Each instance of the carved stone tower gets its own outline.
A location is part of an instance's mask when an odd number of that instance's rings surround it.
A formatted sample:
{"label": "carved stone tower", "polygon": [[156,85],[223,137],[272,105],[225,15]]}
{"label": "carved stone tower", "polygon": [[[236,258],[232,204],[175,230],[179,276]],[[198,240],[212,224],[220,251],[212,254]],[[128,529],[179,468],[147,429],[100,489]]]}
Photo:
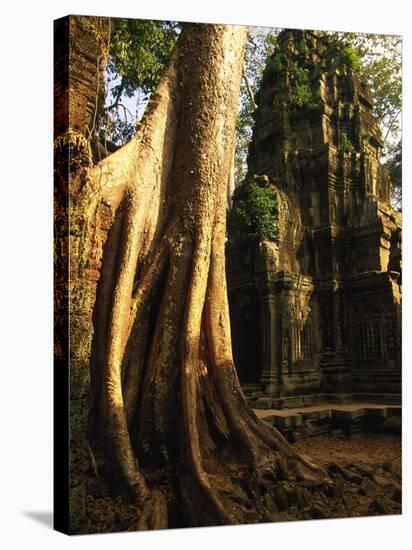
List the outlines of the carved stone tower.
{"label": "carved stone tower", "polygon": [[278,50],[271,57],[264,72],[254,117],[255,123],[248,159],[248,174],[245,181],[234,193],[233,208],[237,208],[251,180],[269,188],[277,195],[279,218],[279,236],[277,241],[244,242],[235,229],[229,236],[227,252],[229,294],[235,359],[241,382],[257,384],[264,392],[256,406],[293,405],[306,395],[306,401],[332,397],[341,398],[348,394],[360,399],[379,400],[398,400],[401,392],[400,328],[401,215],[390,207],[391,182],[380,160],[383,144],[379,123],[373,115],[371,92],[352,68],[349,55],[314,32],[285,30],[278,36]]}

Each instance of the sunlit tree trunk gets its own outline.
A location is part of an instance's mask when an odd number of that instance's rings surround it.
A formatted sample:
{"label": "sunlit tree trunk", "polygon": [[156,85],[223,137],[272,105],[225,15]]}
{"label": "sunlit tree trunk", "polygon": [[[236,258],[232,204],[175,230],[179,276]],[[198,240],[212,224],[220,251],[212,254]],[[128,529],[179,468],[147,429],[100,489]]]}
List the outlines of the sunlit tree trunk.
{"label": "sunlit tree trunk", "polygon": [[[93,339],[90,358],[91,384],[89,435],[99,474],[110,482],[113,490],[126,495],[139,505],[138,528],[165,527],[169,525],[206,525],[266,521],[280,518],[273,489],[281,479],[318,483],[326,478],[325,472],[297,454],[277,431],[256,417],[242,393],[233,364],[227,298],[224,254],[227,187],[233,160],[236,121],[246,27],[217,25],[187,25],[180,36],[171,61],[153,97],[137,134],[128,144],[98,164],[75,169],[71,177],[73,223],[80,227],[81,249],[77,256],[84,258],[84,276],[99,279],[94,298],[86,302],[93,311]],[[78,335],[73,341],[74,348],[83,339]]]}

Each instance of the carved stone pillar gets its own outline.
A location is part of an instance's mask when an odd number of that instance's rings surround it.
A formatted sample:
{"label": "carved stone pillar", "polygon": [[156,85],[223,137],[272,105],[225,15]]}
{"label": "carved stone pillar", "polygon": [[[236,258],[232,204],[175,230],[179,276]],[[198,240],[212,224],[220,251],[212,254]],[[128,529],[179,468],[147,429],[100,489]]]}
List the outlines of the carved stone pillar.
{"label": "carved stone pillar", "polygon": [[272,394],[276,392],[279,387],[277,357],[278,353],[276,335],[276,298],[271,294],[267,294],[260,299],[260,305],[262,324],[263,369],[262,370],[261,382],[264,387],[266,393]]}
{"label": "carved stone pillar", "polygon": [[343,317],[343,309],[342,291],[336,280],[331,285],[329,301],[332,307],[330,320],[332,329],[331,334],[330,347],[324,347],[320,363],[322,375],[321,384],[324,391],[335,393],[344,393],[350,391],[352,386],[352,366],[342,339],[342,328],[341,324]]}

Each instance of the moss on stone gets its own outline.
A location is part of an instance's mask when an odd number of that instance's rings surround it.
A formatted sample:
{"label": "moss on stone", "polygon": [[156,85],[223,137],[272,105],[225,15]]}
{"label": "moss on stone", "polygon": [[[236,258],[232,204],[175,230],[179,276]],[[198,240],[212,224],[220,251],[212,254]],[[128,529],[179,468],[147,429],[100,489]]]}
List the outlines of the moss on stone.
{"label": "moss on stone", "polygon": [[278,201],[277,194],[269,187],[262,187],[254,181],[248,184],[244,198],[238,202],[236,208],[230,211],[229,216],[230,232],[236,231],[242,239],[249,240],[263,240],[276,241],[278,238]]}

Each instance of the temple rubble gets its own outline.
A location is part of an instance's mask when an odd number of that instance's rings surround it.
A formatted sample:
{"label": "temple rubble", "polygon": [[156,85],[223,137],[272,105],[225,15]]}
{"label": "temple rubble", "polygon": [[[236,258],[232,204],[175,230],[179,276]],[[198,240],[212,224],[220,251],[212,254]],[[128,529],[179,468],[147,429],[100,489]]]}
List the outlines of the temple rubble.
{"label": "temple rubble", "polygon": [[242,201],[251,180],[271,190],[277,195],[279,235],[277,241],[243,239],[235,228],[230,231],[227,246],[227,271],[234,357],[240,380],[246,393],[256,409],[300,407],[322,403],[366,402],[399,405],[401,394],[401,215],[390,207],[391,182],[381,160],[383,141],[378,121],[373,115],[371,92],[348,63],[317,32],[285,30],[279,36],[279,48],[265,69],[254,115],[255,124],[248,157],[248,174],[233,196],[233,209]]}

